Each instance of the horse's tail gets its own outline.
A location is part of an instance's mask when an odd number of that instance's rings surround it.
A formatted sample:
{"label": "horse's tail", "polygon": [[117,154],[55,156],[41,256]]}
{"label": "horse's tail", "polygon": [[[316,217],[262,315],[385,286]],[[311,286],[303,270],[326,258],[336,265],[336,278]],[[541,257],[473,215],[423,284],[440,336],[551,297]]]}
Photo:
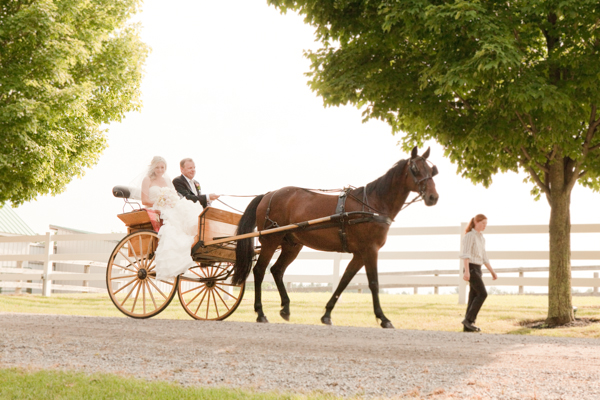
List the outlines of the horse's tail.
{"label": "horse's tail", "polygon": [[[237,241],[236,250],[236,259],[232,281],[233,285],[240,285],[246,280],[251,270],[252,264],[252,260],[254,256],[254,238],[246,238]],[[250,202],[241,218],[235,235],[240,235],[252,232],[256,226],[256,212],[259,204],[265,195],[259,195]]]}

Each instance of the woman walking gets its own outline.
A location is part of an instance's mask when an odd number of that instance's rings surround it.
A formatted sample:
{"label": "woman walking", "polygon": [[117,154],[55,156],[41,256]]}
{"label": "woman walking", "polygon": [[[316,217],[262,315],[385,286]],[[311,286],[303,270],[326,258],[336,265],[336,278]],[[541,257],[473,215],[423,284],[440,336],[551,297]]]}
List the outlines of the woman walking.
{"label": "woman walking", "polygon": [[487,225],[487,217],[481,213],[472,218],[467,227],[463,241],[460,258],[464,261],[464,272],[463,279],[469,282],[470,290],[467,309],[465,318],[462,322],[464,332],[478,332],[482,330],[474,325],[479,311],[487,296],[487,292],[482,279],[481,265],[484,264],[492,275],[494,281],[498,277],[491,266],[485,250],[485,240],[482,234]]}

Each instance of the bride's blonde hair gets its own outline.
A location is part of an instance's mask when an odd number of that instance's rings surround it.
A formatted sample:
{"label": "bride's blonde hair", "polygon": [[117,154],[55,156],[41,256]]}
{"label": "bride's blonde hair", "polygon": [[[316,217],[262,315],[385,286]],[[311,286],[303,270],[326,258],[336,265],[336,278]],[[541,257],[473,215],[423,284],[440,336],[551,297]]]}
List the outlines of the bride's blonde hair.
{"label": "bride's blonde hair", "polygon": [[164,158],[159,156],[155,156],[152,160],[148,170],[147,176],[152,180],[156,177],[155,170],[155,169],[160,162],[164,163],[165,167],[165,172],[167,168],[167,163],[165,159]]}

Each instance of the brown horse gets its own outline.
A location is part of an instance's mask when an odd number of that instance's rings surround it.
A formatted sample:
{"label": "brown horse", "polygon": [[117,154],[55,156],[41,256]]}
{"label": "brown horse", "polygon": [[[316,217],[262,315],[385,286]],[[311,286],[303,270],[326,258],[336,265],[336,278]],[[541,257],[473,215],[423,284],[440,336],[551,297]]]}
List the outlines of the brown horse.
{"label": "brown horse", "polygon": [[[338,196],[325,195],[296,187],[286,187],[256,197],[248,206],[238,225],[237,235],[253,232],[257,225],[259,231],[338,214],[335,225],[315,225],[308,229],[300,229],[260,236],[261,251],[253,270],[255,285],[255,310],[258,314],[256,322],[268,322],[262,308],[261,287],[267,267],[275,251],[281,245],[281,253],[271,270],[281,297],[281,316],[286,320],[290,320],[289,299],[283,281],[285,270],[305,245],[316,250],[335,252],[349,252],[353,255],[333,295],[326,306],[326,311],[321,320],[324,324],[331,324],[331,313],[339,297],[354,276],[364,265],[373,299],[374,312],[384,328],[393,328],[392,323],[385,316],[380,305],[378,293],[379,289],[377,267],[378,252],[386,241],[389,225],[403,207],[410,192],[419,193],[427,206],[435,205],[438,197],[432,177],[437,174],[437,166],[430,167],[426,160],[430,153],[429,149],[420,157],[415,146],[409,160],[401,160],[384,175],[365,186],[348,191],[345,207],[341,212]],[[240,284],[245,281],[251,270],[254,253],[254,239],[250,238],[237,241],[236,256],[233,279],[234,284]]]}

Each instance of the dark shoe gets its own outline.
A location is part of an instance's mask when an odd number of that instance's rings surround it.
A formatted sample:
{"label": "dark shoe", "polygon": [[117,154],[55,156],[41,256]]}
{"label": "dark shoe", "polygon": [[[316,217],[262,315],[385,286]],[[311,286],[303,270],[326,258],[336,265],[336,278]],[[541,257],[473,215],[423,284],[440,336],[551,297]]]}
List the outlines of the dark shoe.
{"label": "dark shoe", "polygon": [[480,330],[479,328],[471,324],[472,323],[465,319],[462,321],[463,327],[463,331],[466,332],[479,332]]}

